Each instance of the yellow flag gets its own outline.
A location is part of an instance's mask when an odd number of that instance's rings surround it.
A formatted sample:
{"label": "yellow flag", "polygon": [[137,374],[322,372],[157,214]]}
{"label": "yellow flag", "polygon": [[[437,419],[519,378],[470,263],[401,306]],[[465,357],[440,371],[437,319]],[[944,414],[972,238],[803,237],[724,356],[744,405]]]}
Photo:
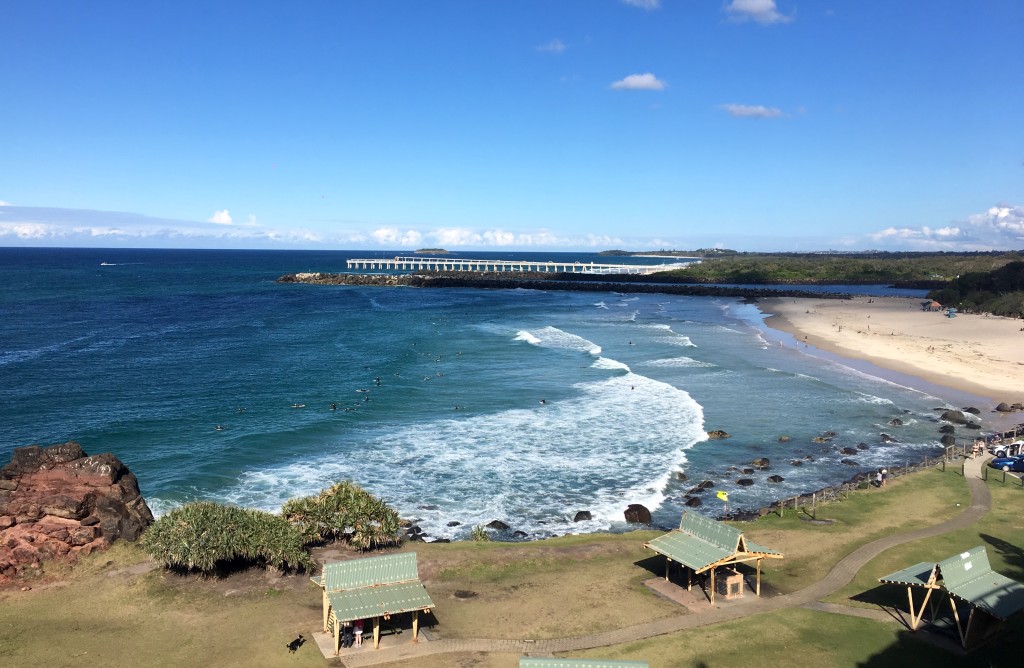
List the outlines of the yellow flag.
{"label": "yellow flag", "polygon": [[728,496],[727,492],[723,491],[718,491],[717,493],[717,497],[722,500],[726,502],[728,501]]}

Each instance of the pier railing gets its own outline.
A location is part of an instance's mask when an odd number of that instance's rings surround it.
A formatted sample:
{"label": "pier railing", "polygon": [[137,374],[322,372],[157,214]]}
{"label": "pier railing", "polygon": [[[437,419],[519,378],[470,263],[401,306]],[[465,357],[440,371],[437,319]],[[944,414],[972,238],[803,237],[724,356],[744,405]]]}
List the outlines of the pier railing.
{"label": "pier railing", "polygon": [[493,260],[453,258],[398,256],[390,259],[348,259],[346,263],[348,270],[379,271],[442,271],[465,272],[533,272],[556,273],[613,274],[634,274],[643,275],[682,267],[684,264],[639,265],[571,262],[516,260]]}

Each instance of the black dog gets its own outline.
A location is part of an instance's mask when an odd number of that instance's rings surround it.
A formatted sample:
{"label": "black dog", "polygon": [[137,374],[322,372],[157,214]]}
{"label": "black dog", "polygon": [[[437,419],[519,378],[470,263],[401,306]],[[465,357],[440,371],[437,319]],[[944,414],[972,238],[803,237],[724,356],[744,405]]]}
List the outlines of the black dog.
{"label": "black dog", "polygon": [[286,645],[288,649],[289,653],[294,653],[305,641],[304,637],[300,634],[293,640]]}

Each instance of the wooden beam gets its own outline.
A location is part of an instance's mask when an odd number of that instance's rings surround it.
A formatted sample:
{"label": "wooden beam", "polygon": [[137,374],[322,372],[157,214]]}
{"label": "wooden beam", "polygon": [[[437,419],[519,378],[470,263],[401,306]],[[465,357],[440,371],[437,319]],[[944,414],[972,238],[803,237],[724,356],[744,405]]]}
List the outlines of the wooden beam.
{"label": "wooden beam", "polygon": [[961,640],[962,646],[966,648],[965,633],[961,625],[955,598],[950,593],[949,598],[957,628]]}
{"label": "wooden beam", "polygon": [[964,647],[966,650],[967,642],[970,637],[970,633],[972,628],[972,624],[975,617],[976,607],[972,606],[968,619],[966,630],[964,634]]}
{"label": "wooden beam", "polygon": [[413,642],[418,642],[418,621],[419,611],[415,609],[412,613],[412,624],[413,638]]}
{"label": "wooden beam", "polygon": [[665,581],[668,582],[670,578],[670,571],[671,559],[666,556],[665,577]]}
{"label": "wooden beam", "polygon": [[714,602],[715,590],[715,568],[713,567],[711,568],[710,581],[711,586],[710,595],[710,603],[713,607]]}
{"label": "wooden beam", "polygon": [[761,559],[758,559],[756,563],[756,570],[757,568],[756,577],[756,594],[759,598],[760,594],[761,578]]}
{"label": "wooden beam", "polygon": [[[916,631],[917,626],[917,622],[916,622],[914,605],[912,593],[912,588],[909,584],[907,587],[908,604],[910,615],[911,622],[910,627],[910,631]],[[922,611],[923,609],[923,603],[922,605]]]}
{"label": "wooden beam", "polygon": [[328,595],[325,586],[323,589],[322,606],[323,604],[323,631],[325,634],[328,630],[328,620],[330,605]]}
{"label": "wooden beam", "polygon": [[374,617],[374,626],[373,630],[374,648],[377,649],[379,648],[380,633],[380,617]]}
{"label": "wooden beam", "polygon": [[334,652],[335,656],[340,654],[340,624],[335,615],[334,624],[333,634],[334,648]]}

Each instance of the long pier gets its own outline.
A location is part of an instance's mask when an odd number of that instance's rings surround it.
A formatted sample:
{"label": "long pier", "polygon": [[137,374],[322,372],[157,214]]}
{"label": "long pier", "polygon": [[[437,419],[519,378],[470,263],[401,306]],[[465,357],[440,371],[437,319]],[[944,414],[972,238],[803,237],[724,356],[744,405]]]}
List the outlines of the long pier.
{"label": "long pier", "polygon": [[679,263],[656,265],[638,265],[542,261],[516,260],[489,260],[453,258],[397,256],[389,259],[348,259],[346,263],[349,270],[380,271],[443,271],[466,272],[535,272],[609,274],[633,274],[644,275],[685,266]]}

